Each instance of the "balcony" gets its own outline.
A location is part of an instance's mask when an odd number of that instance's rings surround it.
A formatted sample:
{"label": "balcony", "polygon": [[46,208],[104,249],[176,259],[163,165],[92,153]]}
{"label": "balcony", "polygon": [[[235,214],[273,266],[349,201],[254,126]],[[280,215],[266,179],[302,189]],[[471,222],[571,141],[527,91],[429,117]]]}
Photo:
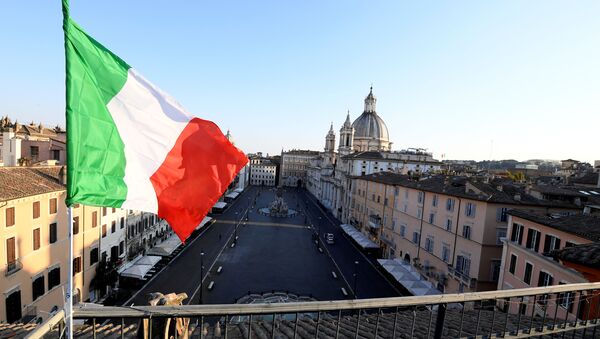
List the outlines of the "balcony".
{"label": "balcony", "polygon": [[472,289],[476,287],[477,282],[477,278],[472,278],[468,275],[463,273],[463,272],[457,270],[453,267],[449,265],[448,266],[448,275],[458,281],[462,283]]}
{"label": "balcony", "polygon": [[[383,338],[512,338],[547,337],[556,335],[577,338],[596,338],[600,332],[599,311],[600,299],[600,283],[586,283],[545,287],[484,292],[413,297],[264,304],[202,305],[178,306],[94,307],[75,306],[74,318],[87,320],[89,324],[75,328],[75,337],[81,338],[109,336],[135,338],[138,330],[146,329],[147,338],[166,338],[168,325],[176,322],[178,331],[171,326],[168,335],[173,337],[226,338],[336,338],[340,337]],[[64,314],[60,312],[46,323],[28,334],[28,338],[58,338],[64,325]],[[575,303],[573,311],[565,316],[557,311],[565,293],[573,293],[580,302]],[[530,311],[523,314],[517,311],[522,305],[530,306],[542,295],[545,299],[544,314],[541,318]]]}
{"label": "balcony", "polygon": [[17,272],[22,269],[22,264],[20,260],[21,259],[16,259],[16,260],[7,264],[6,267],[5,276],[7,276],[7,277]]}
{"label": "balcony", "polygon": [[369,218],[368,225],[373,229],[377,229],[381,228],[382,224],[382,221],[380,216],[378,215],[370,215]]}

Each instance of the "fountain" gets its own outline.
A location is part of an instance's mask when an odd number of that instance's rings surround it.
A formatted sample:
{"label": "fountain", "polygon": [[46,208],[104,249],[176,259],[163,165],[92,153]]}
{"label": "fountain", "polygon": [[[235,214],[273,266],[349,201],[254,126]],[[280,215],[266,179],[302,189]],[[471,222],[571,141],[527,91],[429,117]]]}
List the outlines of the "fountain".
{"label": "fountain", "polygon": [[260,208],[259,211],[261,214],[268,215],[274,217],[288,217],[293,216],[298,212],[288,207],[287,203],[283,199],[283,191],[279,187],[276,192],[276,199],[271,203],[269,207]]}

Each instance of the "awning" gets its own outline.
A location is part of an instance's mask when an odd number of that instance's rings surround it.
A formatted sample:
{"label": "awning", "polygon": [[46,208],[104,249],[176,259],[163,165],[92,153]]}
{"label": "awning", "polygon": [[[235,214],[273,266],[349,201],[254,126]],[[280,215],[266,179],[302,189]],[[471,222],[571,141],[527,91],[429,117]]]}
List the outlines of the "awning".
{"label": "awning", "polygon": [[213,218],[206,216],[205,216],[201,223],[196,227],[196,230],[201,228],[205,226],[205,225],[213,220]]}
{"label": "awning", "polygon": [[400,259],[377,259],[378,263],[400,283],[404,287],[415,296],[442,294],[433,284],[421,276],[411,264],[407,263]]}
{"label": "awning", "polygon": [[369,221],[368,224],[371,228],[377,229],[381,227],[380,226],[378,223],[375,223],[371,221]]}
{"label": "awning", "polygon": [[125,265],[119,269],[119,273],[121,276],[130,277],[138,279],[142,279],[148,272],[153,267],[162,259],[158,256],[140,256]]}
{"label": "awning", "polygon": [[238,198],[236,197],[240,194],[234,191],[232,192],[231,192],[224,196],[227,198],[232,199]]}
{"label": "awning", "polygon": [[372,249],[377,249],[380,247],[372,241],[362,233],[355,228],[351,225],[347,224],[343,224],[341,225],[340,225],[344,232],[354,239],[358,245],[365,249],[371,248]]}
{"label": "awning", "polygon": [[161,257],[157,256],[143,256],[135,262],[135,265],[151,265],[153,266],[161,260]]}
{"label": "awning", "polygon": [[147,251],[148,256],[149,255],[164,256],[168,256],[175,251],[175,249],[181,245],[181,242],[177,235],[173,235],[161,243],[153,247]]}
{"label": "awning", "polygon": [[212,207],[218,209],[224,209],[227,204],[227,203],[220,201],[216,203],[214,203],[216,204]]}
{"label": "awning", "polygon": [[121,273],[121,276],[129,277],[139,279],[141,279],[152,269],[153,265],[134,265],[132,266]]}

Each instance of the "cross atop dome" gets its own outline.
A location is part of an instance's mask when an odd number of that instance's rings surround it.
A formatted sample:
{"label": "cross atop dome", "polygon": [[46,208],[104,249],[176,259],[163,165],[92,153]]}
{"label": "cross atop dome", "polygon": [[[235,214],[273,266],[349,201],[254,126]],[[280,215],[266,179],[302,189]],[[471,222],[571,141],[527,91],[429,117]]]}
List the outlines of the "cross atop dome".
{"label": "cross atop dome", "polygon": [[376,113],[376,103],[377,99],[376,98],[373,94],[373,88],[371,84],[369,95],[365,98],[365,107],[364,112],[372,113]]}

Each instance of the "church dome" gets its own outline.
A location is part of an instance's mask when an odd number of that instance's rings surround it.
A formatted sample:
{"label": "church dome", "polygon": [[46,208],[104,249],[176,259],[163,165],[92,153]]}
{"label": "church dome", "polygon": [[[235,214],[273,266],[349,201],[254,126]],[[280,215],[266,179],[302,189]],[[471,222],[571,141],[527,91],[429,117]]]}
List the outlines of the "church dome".
{"label": "church dome", "polygon": [[356,139],[378,139],[384,141],[389,141],[388,129],[385,123],[376,113],[376,97],[373,95],[372,86],[368,95],[365,100],[364,112],[353,122],[352,126],[355,130],[354,137]]}
{"label": "church dome", "polygon": [[355,129],[354,138],[377,139],[381,139],[387,141],[389,140],[388,130],[386,125],[383,120],[374,112],[364,112],[353,122],[352,127]]}

